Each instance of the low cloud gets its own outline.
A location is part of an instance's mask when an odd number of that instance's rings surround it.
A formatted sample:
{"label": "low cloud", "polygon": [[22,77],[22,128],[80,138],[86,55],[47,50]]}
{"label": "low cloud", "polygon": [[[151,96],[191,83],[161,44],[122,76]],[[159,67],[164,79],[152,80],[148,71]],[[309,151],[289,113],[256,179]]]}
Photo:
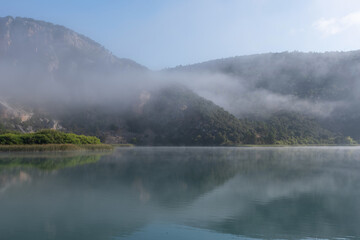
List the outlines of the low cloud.
{"label": "low cloud", "polygon": [[260,116],[265,117],[279,111],[290,111],[318,117],[329,117],[337,109],[345,105],[345,101],[336,101],[314,100],[303,99],[290,94],[281,94],[266,89],[254,87],[252,82],[241,78],[234,78],[225,74],[215,73],[178,73],[170,73],[164,78],[171,79],[178,83],[183,84],[201,96],[211,101],[240,118],[250,116]]}

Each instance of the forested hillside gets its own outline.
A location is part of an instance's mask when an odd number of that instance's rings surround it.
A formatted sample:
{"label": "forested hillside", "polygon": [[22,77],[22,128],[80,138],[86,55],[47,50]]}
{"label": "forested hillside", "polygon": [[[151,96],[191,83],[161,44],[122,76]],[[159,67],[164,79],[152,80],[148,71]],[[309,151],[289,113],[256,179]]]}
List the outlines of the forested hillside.
{"label": "forested hillside", "polygon": [[[337,135],[350,136],[358,140],[360,139],[360,128],[357,124],[360,120],[360,110],[357,105],[360,97],[360,51],[347,52],[310,53],[290,52],[262,54],[222,59],[186,66],[180,66],[173,69],[168,69],[167,72],[174,73],[188,74],[188,76],[217,76],[210,80],[221,87],[214,88],[206,86],[206,80],[202,80],[204,84],[196,86],[197,91],[215,102],[240,118],[263,119],[268,123],[275,116],[284,126],[275,125],[277,129],[285,134],[284,129],[296,128],[285,116],[280,113],[296,114],[296,121],[302,121],[304,126],[315,122],[314,129],[325,128]],[[307,124],[302,120],[306,120]]]}
{"label": "forested hillside", "polygon": [[359,87],[360,52],[332,53],[280,53],[255,55],[218,60],[157,72],[151,71],[129,59],[118,58],[99,44],[88,38],[62,26],[26,18],[0,17],[0,130],[4,131],[8,130],[26,133],[44,129],[54,129],[99,137],[103,141],[113,143],[133,143],[143,145],[202,145],[275,144],[340,144],[355,143],[351,139],[360,140],[360,129],[357,125],[360,119],[360,111],[357,107]]}

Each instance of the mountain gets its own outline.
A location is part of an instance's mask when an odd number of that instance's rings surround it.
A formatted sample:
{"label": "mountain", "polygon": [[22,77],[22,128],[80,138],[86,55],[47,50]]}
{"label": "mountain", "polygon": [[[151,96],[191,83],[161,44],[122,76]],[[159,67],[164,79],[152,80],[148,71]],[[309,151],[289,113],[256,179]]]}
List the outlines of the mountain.
{"label": "mountain", "polygon": [[184,86],[174,85],[170,85],[152,92],[142,92],[139,101],[135,103],[125,111],[117,111],[112,108],[104,106],[99,106],[95,109],[91,108],[86,109],[84,108],[71,111],[67,114],[61,115],[61,123],[67,129],[71,129],[78,133],[85,133],[98,136],[108,142],[129,142],[144,145],[199,145],[203,146],[216,145],[230,145],[243,143],[247,143],[249,134],[255,135],[255,130],[249,125],[244,124],[234,116],[210,101],[199,96]]}
{"label": "mountain", "polygon": [[11,17],[0,18],[0,60],[6,63],[10,62],[14,65],[34,63],[30,67],[38,67],[45,73],[49,74],[53,77],[67,77],[74,78],[72,74],[83,71],[90,71],[94,70],[103,72],[121,70],[137,70],[146,68],[131,60],[118,58],[112,54],[98,43],[84,36],[62,26],[56,25],[46,22],[34,20],[29,18]]}
{"label": "mountain", "polygon": [[106,142],[119,143],[133,143],[151,145],[217,145],[245,143],[248,131],[255,135],[254,130],[229,113],[213,103],[199,96],[185,86],[155,79],[155,75],[144,67],[130,60],[117,58],[99,44],[86,37],[72,31],[64,27],[33,19],[5,17],[0,19],[0,94],[0,131],[15,130],[25,132],[33,131],[44,128],[51,128],[78,133],[96,135]]}
{"label": "mountain", "polygon": [[[168,69],[167,72],[191,76],[198,79],[202,76],[206,76],[218,88],[213,88],[202,85],[197,85],[198,92],[223,107],[240,118],[246,118],[267,120],[277,116],[280,111],[301,116],[301,118],[310,120],[323,128],[340,135],[350,136],[358,140],[360,139],[360,128],[357,124],[360,120],[360,109],[358,105],[360,98],[360,51],[345,52],[309,53],[293,52],[273,53],[245,56],[214,60],[202,63]],[[294,118],[295,122],[300,118]]]}
{"label": "mountain", "polygon": [[260,54],[254,55],[235,57],[209,61],[202,63],[185,66],[179,66],[170,70],[175,71],[221,73],[234,78],[240,81],[246,81],[251,88],[268,90],[274,93],[286,95],[292,95],[302,99],[329,100],[333,101],[347,99],[359,98],[357,91],[359,87],[358,77],[360,73],[360,51],[352,51],[350,52],[303,53],[301,52],[291,52]]}
{"label": "mountain", "polygon": [[[6,17],[0,19],[0,69],[1,75],[0,92],[2,99],[11,98],[28,103],[43,105],[43,103],[52,100],[56,102],[67,97],[69,101],[75,101],[78,95],[81,102],[85,96],[89,99],[97,93],[102,82],[109,85],[116,81],[125,81],[133,72],[147,72],[146,68],[131,60],[118,58],[96,42],[67,28],[49,23],[26,18],[18,18]],[[98,82],[98,86],[93,87],[94,82]],[[106,95],[102,91],[100,94]]]}
{"label": "mountain", "polygon": [[116,57],[99,44],[84,36],[64,27],[33,19],[5,17],[0,19],[0,132],[15,131],[30,132],[45,128],[49,128],[81,134],[94,135],[109,143],[134,143],[144,145],[212,145],[261,144],[297,144],[350,143],[354,142],[350,137],[360,140],[360,129],[356,126],[360,117],[360,111],[357,110],[360,57],[360,52],[334,53],[288,53],[264,54],[217,60],[155,72],[131,60]]}

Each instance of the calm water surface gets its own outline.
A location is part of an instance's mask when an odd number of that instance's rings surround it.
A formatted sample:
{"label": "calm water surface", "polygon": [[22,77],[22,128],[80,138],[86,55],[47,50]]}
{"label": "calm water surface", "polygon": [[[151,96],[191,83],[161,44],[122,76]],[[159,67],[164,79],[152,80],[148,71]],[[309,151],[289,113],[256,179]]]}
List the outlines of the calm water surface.
{"label": "calm water surface", "polygon": [[360,148],[354,147],[282,148],[144,148],[121,148],[106,154],[92,153],[0,154],[0,240],[85,239],[117,239],[267,239],[360,239]]}

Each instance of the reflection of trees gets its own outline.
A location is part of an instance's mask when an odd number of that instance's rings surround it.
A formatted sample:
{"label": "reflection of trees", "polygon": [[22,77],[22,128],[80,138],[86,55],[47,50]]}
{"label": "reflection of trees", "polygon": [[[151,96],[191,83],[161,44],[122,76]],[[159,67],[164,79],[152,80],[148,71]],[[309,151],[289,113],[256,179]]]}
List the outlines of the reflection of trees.
{"label": "reflection of trees", "polygon": [[93,154],[70,153],[62,154],[17,154],[15,153],[10,155],[0,155],[0,171],[5,168],[24,167],[28,167],[37,168],[43,170],[53,170],[60,169],[68,167],[73,167],[77,166],[96,162],[100,159],[101,155],[99,153]]}
{"label": "reflection of trees", "polygon": [[45,170],[49,171],[78,166],[97,162],[102,156],[98,153],[89,154],[79,153],[70,153],[39,154],[21,154],[17,153],[7,154],[0,154],[0,194],[1,194],[10,187],[20,183],[29,182],[32,178],[33,175],[38,175],[42,173],[37,170]]}
{"label": "reflection of trees", "polygon": [[[310,237],[328,238],[350,236],[360,236],[360,231],[357,226],[360,219],[360,211],[358,204],[360,197],[358,190],[360,186],[360,177],[358,173],[360,168],[360,153],[358,149],[353,150],[335,149],[276,149],[256,151],[248,150],[249,157],[242,161],[242,167],[237,176],[218,189],[188,206],[184,211],[189,214],[194,221],[188,223],[193,226],[210,229],[221,232],[252,237],[265,236],[269,238],[275,238],[296,239]],[[218,207],[219,202],[232,207]],[[205,214],[197,209],[211,209]],[[217,216],[213,220],[210,216]],[[196,210],[202,213],[197,215]]]}
{"label": "reflection of trees", "polygon": [[122,150],[122,156],[105,156],[100,163],[81,169],[75,169],[72,171],[83,171],[83,173],[72,174],[72,176],[81,175],[92,172],[91,177],[88,181],[95,185],[107,184],[115,181],[119,184],[131,186],[134,191],[138,191],[144,200],[148,199],[159,203],[163,206],[171,206],[187,204],[203,194],[223,184],[230,179],[235,176],[237,170],[234,166],[234,163],[227,158],[229,154],[227,151],[222,151],[216,152],[206,149],[199,148],[195,151],[190,149],[190,151],[176,148],[165,148],[159,151],[145,148]]}
{"label": "reflection of trees", "polygon": [[216,231],[238,235],[242,235],[250,237],[265,236],[269,239],[304,239],[310,237],[317,237],[323,239],[343,238],[346,236],[360,236],[360,231],[357,226],[360,220],[359,211],[356,207],[360,199],[359,197],[349,199],[350,195],[342,196],[340,195],[335,197],[330,194],[325,194],[322,196],[311,193],[304,193],[294,198],[284,198],[274,199],[268,203],[249,204],[245,210],[240,213],[235,214],[222,221],[214,222],[210,222],[204,227]]}
{"label": "reflection of trees", "polygon": [[[150,222],[153,216],[157,214],[169,214],[174,208],[178,209],[209,191],[223,184],[235,175],[236,171],[231,166],[231,162],[226,160],[226,155],[220,154],[213,155],[204,149],[200,151],[178,151],[174,149],[162,150],[124,149],[112,156],[103,156],[100,162],[75,168],[67,168],[57,172],[56,175],[41,175],[32,174],[33,179],[31,184],[19,188],[18,199],[22,198],[21,189],[31,188],[32,196],[35,200],[30,204],[21,204],[22,209],[32,208],[37,210],[38,220],[22,219],[24,226],[33,228],[33,224],[41,224],[41,216],[49,220],[58,233],[58,239],[71,239],[71,236],[64,235],[69,231],[69,227],[75,232],[85,225],[92,229],[98,229],[99,232],[92,232],[86,239],[100,239],[105,235],[125,235],[135,231]],[[0,224],[8,225],[16,222],[18,218],[7,219],[5,224],[0,218]],[[63,195],[72,195],[64,199]],[[66,217],[70,212],[71,218]]]}
{"label": "reflection of trees", "polygon": [[[347,234],[360,235],[356,225],[360,220],[360,210],[357,206],[359,201],[360,177],[358,173],[360,166],[359,149],[290,148],[130,148],[115,151],[113,155],[102,156],[100,161],[73,168],[63,168],[54,174],[45,174],[50,167],[29,168],[27,162],[10,167],[6,164],[0,165],[7,175],[19,178],[19,171],[27,172],[21,177],[30,183],[12,189],[7,201],[0,197],[0,211],[6,219],[0,216],[0,231],[11,226],[23,226],[29,229],[35,229],[46,222],[56,229],[57,234],[55,239],[72,239],[68,232],[88,232],[82,236],[91,239],[101,239],[105,236],[115,236],[131,234],[154,220],[167,221],[238,235],[254,236],[258,234],[275,238],[294,238],[343,236]],[[39,218],[26,217],[22,219],[11,210],[12,205],[28,214],[35,212]],[[0,157],[0,163],[5,161]]]}

